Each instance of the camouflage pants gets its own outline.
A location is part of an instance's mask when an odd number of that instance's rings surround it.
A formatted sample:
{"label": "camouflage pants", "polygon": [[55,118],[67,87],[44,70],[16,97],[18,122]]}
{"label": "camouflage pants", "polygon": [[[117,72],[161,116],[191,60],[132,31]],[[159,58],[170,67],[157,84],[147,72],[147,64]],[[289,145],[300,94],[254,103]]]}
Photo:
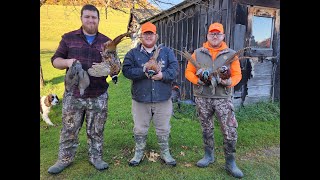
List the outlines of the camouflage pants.
{"label": "camouflage pants", "polygon": [[236,121],[234,110],[234,107],[230,98],[211,98],[195,97],[196,108],[200,121],[203,134],[203,137],[213,137],[213,131],[214,127],[213,116],[215,114],[219,122],[224,138],[224,142],[227,141],[236,141],[237,139],[237,132],[236,128],[238,127],[237,119]]}
{"label": "camouflage pants", "polygon": [[71,163],[74,159],[75,154],[79,143],[78,140],[78,135],[85,118],[86,120],[86,127],[87,141],[89,148],[89,160],[92,161],[96,159],[102,158],[103,136],[104,126],[106,122],[108,109],[108,93],[106,92],[96,98],[88,98],[86,99],[76,98],[71,95],[71,93],[65,92],[63,100],[62,119],[63,126],[61,130],[60,137],[59,151],[58,158],[61,163]]}

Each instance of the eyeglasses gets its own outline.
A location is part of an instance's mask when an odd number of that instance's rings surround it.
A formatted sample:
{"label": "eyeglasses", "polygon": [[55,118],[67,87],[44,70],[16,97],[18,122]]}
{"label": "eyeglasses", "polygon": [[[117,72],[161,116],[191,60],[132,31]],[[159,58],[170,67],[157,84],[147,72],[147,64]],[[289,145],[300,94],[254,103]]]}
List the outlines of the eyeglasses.
{"label": "eyeglasses", "polygon": [[209,37],[214,37],[215,36],[219,38],[223,36],[225,34],[217,33],[211,33],[207,35],[211,36]]}

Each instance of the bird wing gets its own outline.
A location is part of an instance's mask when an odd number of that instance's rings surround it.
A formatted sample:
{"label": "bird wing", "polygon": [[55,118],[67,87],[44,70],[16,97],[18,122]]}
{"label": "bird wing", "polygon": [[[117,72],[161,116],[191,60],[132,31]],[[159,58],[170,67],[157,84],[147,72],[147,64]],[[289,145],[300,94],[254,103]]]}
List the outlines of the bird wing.
{"label": "bird wing", "polygon": [[91,76],[97,77],[108,76],[110,72],[110,64],[105,61],[100,62],[102,63],[97,63],[92,65],[92,67],[88,69],[88,74]]}

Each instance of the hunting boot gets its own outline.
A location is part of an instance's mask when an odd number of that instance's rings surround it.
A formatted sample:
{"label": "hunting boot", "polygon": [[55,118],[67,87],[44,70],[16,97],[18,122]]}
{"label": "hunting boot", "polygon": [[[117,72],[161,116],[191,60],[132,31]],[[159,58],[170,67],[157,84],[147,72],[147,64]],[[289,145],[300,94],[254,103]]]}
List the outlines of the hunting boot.
{"label": "hunting boot", "polygon": [[53,174],[57,174],[61,172],[72,163],[64,163],[58,160],[55,164],[48,169],[48,173]]}
{"label": "hunting boot", "polygon": [[204,151],[205,153],[203,158],[198,161],[196,165],[199,167],[207,167],[209,164],[214,162],[215,161],[214,154],[214,141],[213,132],[209,133],[203,133]]}
{"label": "hunting boot", "polygon": [[90,162],[96,169],[101,170],[108,169],[108,167],[109,167],[107,163],[105,162],[100,158],[92,158],[91,157]]}
{"label": "hunting boot", "polygon": [[144,150],[146,146],[146,141],[147,135],[134,135],[135,143],[135,152],[134,156],[129,162],[129,166],[135,166],[139,165],[139,164],[142,159],[144,154]]}
{"label": "hunting boot", "polygon": [[225,161],[226,161],[225,167],[226,171],[232,175],[233,177],[238,178],[242,178],[244,175],[241,170],[237,167],[235,160],[235,149],[236,141],[234,140],[226,140],[225,139],[224,144]]}
{"label": "hunting boot", "polygon": [[[104,170],[109,168],[109,164],[102,160],[103,153],[102,148],[103,150],[103,141],[100,141],[94,140],[90,138],[88,142],[89,149],[88,153],[89,159],[90,164],[94,166],[97,170]],[[102,137],[101,139],[103,139]]]}
{"label": "hunting boot", "polygon": [[176,163],[175,158],[174,160],[170,154],[169,149],[168,138],[169,140],[169,135],[165,135],[161,136],[159,135],[157,136],[158,138],[158,145],[159,143],[161,154],[160,152],[160,157],[167,165],[176,166]]}

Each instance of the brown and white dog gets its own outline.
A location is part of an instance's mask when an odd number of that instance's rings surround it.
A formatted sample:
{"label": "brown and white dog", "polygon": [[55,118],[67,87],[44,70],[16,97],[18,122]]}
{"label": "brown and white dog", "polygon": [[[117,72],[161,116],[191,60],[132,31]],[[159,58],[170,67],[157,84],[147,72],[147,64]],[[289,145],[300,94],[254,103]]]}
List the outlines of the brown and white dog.
{"label": "brown and white dog", "polygon": [[59,99],[57,95],[55,94],[47,94],[49,95],[40,97],[40,113],[42,117],[43,120],[49,125],[54,126],[54,125],[51,121],[48,115],[49,115],[50,111],[52,106],[57,105],[59,103]]}

